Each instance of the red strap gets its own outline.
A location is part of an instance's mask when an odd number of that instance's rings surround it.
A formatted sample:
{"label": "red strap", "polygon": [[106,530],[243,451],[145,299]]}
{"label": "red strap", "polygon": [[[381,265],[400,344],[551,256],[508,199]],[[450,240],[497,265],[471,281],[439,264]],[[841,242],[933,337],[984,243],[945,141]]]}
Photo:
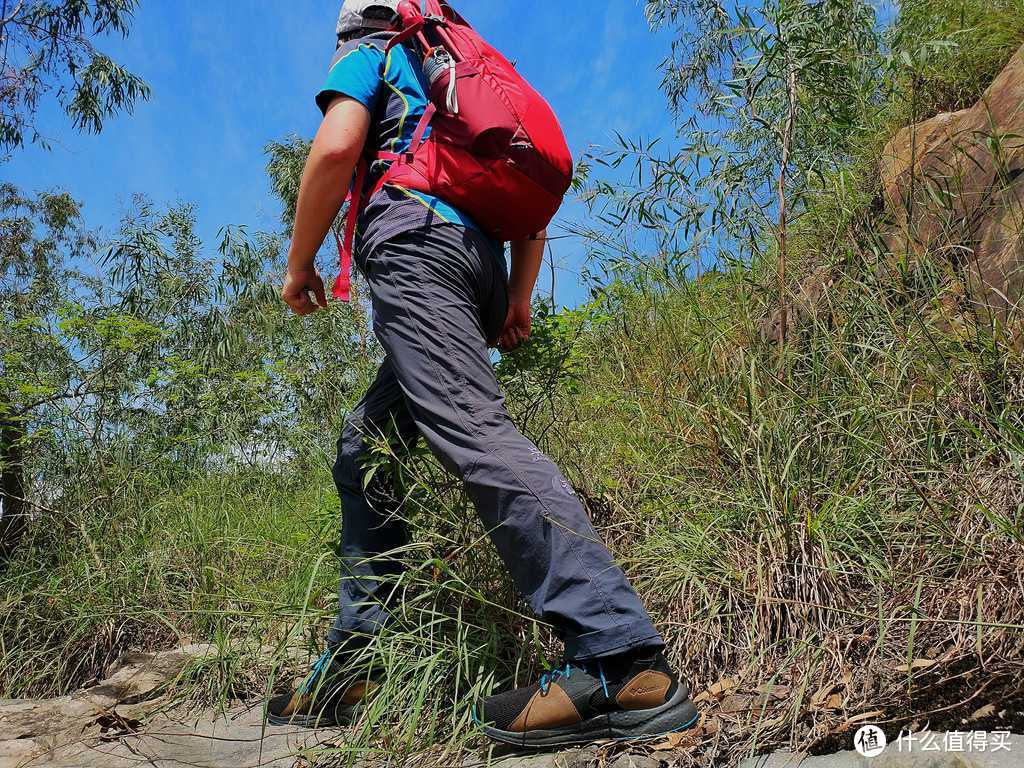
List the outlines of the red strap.
{"label": "red strap", "polygon": [[424,135],[432,120],[437,110],[433,101],[429,101],[427,106],[415,130],[411,140],[409,148],[406,153],[407,157],[411,157],[420,147],[423,142]]}
{"label": "red strap", "polygon": [[[339,272],[332,291],[333,297],[345,302],[350,300],[351,274],[351,261],[354,236],[363,197],[363,189],[369,166],[364,158],[360,160],[353,189],[349,196],[349,206],[344,235],[344,242],[334,233],[339,253]],[[399,164],[410,161],[423,142],[424,136],[436,112],[436,107],[431,101],[427,106],[414,132],[408,149],[405,153],[379,152],[374,157],[379,160],[391,160],[391,166],[378,182],[371,196],[375,194],[387,183]]]}
{"label": "red strap", "polygon": [[340,264],[340,268],[339,273],[334,283],[332,291],[332,296],[336,299],[346,302],[350,301],[351,278],[351,256],[350,252],[345,250],[341,239],[336,232],[332,230],[335,238],[339,254]]}
{"label": "red strap", "polygon": [[361,207],[363,187],[365,183],[367,168],[366,160],[361,158],[359,162],[353,187],[349,195],[349,208],[347,214],[343,243],[335,230],[334,234],[339,253],[339,272],[332,290],[333,297],[344,302],[350,301],[351,275],[351,260],[355,231]]}
{"label": "red strap", "polygon": [[411,139],[409,149],[401,153],[385,151],[380,151],[375,154],[375,160],[391,161],[391,165],[378,181],[370,196],[371,198],[384,187],[393,177],[399,166],[410,161],[422,144],[425,132],[437,110],[435,104],[429,102],[417,126]]}
{"label": "red strap", "polygon": [[424,20],[421,18],[416,22],[406,27],[400,32],[391,38],[386,47],[385,52],[389,51],[393,48],[407,41],[421,31],[424,25]]}

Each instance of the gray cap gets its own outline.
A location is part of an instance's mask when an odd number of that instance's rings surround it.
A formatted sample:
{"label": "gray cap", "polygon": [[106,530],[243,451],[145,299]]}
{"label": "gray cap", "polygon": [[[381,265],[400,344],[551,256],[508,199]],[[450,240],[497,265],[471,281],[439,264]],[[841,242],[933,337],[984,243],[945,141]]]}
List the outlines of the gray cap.
{"label": "gray cap", "polygon": [[359,29],[390,29],[392,25],[391,19],[397,14],[397,7],[400,0],[345,0],[340,12],[335,33],[340,36]]}

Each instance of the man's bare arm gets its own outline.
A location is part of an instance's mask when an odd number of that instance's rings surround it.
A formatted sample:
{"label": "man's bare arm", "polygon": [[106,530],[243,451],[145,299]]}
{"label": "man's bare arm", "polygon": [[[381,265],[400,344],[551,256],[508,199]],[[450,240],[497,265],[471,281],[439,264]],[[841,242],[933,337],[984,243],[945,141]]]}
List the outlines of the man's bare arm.
{"label": "man's bare arm", "polygon": [[499,345],[502,350],[510,350],[529,339],[532,324],[531,311],[531,297],[541,267],[546,241],[546,229],[533,238],[511,242],[510,247],[512,265],[509,283],[509,310],[505,325],[499,338]]}
{"label": "man's bare arm", "polygon": [[[288,258],[288,270],[281,297],[298,315],[307,315],[327,305],[324,284],[314,265],[314,258],[330,229],[345,199],[357,163],[367,137],[371,114],[359,101],[346,97],[338,97],[329,105],[312,145],[301,179],[292,238]],[[311,291],[317,299],[315,304],[306,293]]]}

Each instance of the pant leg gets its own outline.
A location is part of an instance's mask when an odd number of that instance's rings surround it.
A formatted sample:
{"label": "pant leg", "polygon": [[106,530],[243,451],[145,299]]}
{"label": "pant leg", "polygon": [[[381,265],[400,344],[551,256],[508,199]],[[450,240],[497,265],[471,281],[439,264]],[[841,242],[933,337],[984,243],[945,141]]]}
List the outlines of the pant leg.
{"label": "pant leg", "polygon": [[333,474],[342,501],[341,576],[339,591],[339,614],[328,635],[328,645],[335,646],[347,641],[357,644],[376,634],[387,619],[387,604],[396,579],[404,567],[398,551],[408,543],[408,531],[395,502],[392,474],[380,467],[365,484],[366,462],[370,446],[375,441],[385,437],[397,453],[414,444],[419,434],[406,405],[390,360],[385,358],[372,385],[348,418],[338,442],[338,452]]}
{"label": "pant leg", "polygon": [[519,589],[542,619],[552,624],[565,642],[567,658],[585,659],[643,646],[664,644],[630,584],[597,535],[573,490],[553,462],[517,430],[504,406],[485,341],[493,329],[484,327],[488,317],[504,315],[504,302],[496,314],[494,301],[507,302],[504,275],[483,237],[461,227],[439,226],[394,237],[371,253],[365,268],[372,294],[375,332],[387,353],[415,424],[445,467],[462,478],[497,549]]}

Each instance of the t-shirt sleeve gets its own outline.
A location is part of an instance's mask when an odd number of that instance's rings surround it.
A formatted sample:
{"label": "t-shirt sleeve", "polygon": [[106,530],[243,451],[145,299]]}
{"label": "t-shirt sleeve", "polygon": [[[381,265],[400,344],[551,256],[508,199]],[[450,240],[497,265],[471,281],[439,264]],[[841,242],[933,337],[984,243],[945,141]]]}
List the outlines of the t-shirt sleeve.
{"label": "t-shirt sleeve", "polygon": [[328,105],[336,96],[347,96],[357,100],[373,113],[382,82],[385,56],[381,48],[356,40],[344,44],[338,48],[332,60],[325,84],[316,97],[316,102],[322,112],[326,112]]}

